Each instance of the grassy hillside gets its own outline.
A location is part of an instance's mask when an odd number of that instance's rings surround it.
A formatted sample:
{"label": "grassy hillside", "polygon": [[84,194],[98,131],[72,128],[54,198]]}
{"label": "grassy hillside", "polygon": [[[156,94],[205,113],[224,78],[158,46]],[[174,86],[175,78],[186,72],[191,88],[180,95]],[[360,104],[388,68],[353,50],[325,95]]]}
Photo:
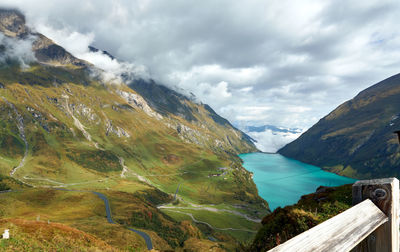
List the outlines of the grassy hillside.
{"label": "grassy hillside", "polygon": [[[10,188],[10,183],[18,183],[27,187],[61,187],[74,189],[109,190],[112,205],[116,210],[116,219],[119,223],[153,232],[155,239],[170,248],[184,247],[187,239],[192,239],[181,226],[180,222],[184,221],[192,226],[197,224],[190,219],[184,218],[171,211],[160,211],[155,205],[172,202],[172,198],[164,197],[153,204],[151,209],[143,208],[129,200],[139,192],[156,197],[175,193],[179,184],[179,200],[188,204],[215,205],[222,209],[232,209],[236,205],[246,205],[240,211],[256,218],[266,213],[267,205],[258,195],[254,184],[234,153],[241,149],[240,145],[225,148],[222,139],[220,148],[214,145],[215,139],[219,139],[218,134],[224,132],[222,128],[213,132],[195,125],[175,116],[158,118],[141,107],[129,102],[118,94],[124,92],[135,95],[134,91],[125,86],[105,86],[87,77],[90,82],[79,83],[84,78],[80,69],[67,68],[63,69],[39,65],[23,70],[12,64],[0,68],[0,77],[3,87],[0,91],[1,142],[0,171],[2,178],[7,176],[7,183],[0,181],[3,190]],[[234,237],[240,240],[251,239],[253,232],[230,231],[231,221],[222,226],[217,225],[222,214],[207,210],[198,219],[225,230],[199,230],[200,234],[199,240],[207,238],[206,234],[214,234],[221,237],[221,242],[228,240],[232,247],[236,242]],[[223,214],[229,221],[240,217],[249,230],[257,230],[258,224],[237,215]],[[196,127],[197,132],[192,135],[189,129],[183,135],[173,127],[169,127],[172,123],[179,124],[183,128]],[[28,218],[25,213],[17,211],[13,216],[4,215],[8,218]],[[221,173],[219,167],[228,167],[223,176],[213,177],[208,175]],[[212,119],[204,119],[202,123],[217,128]],[[190,214],[192,210],[182,209],[183,215]],[[200,137],[204,142],[190,142]],[[150,199],[143,196],[141,204]],[[64,215],[63,211],[53,210],[57,213]],[[58,79],[57,83],[52,81],[56,75]],[[201,119],[205,114],[196,115]],[[0,211],[5,211],[3,203]],[[244,151],[250,146],[245,144]],[[229,129],[227,134],[234,134]],[[76,222],[67,224],[75,226]],[[57,200],[51,196],[49,200]],[[85,228],[78,229],[86,232]]]}
{"label": "grassy hillside", "polygon": [[400,176],[400,149],[397,137],[393,132],[400,129],[400,75],[395,75],[363,91],[354,98],[341,105],[321,120],[296,140],[279,150],[280,154],[308,163],[317,165],[329,171],[355,178],[370,178]]}
{"label": "grassy hillside", "polygon": [[94,195],[89,193],[68,192],[45,189],[26,189],[28,190],[14,192],[0,195],[1,208],[0,213],[1,219],[0,224],[1,231],[6,228],[10,229],[11,240],[2,242],[3,248],[11,250],[14,249],[24,252],[24,248],[35,248],[45,250],[55,250],[63,248],[73,250],[94,250],[94,248],[109,250],[113,249],[124,250],[131,248],[141,248],[143,251],[145,247],[144,241],[136,234],[120,226],[108,224],[105,219],[104,203]]}
{"label": "grassy hillside", "polygon": [[[189,239],[188,244],[206,244],[207,236],[190,221],[177,221],[161,212],[157,209],[155,204],[164,201],[166,196],[156,192],[140,191],[133,194],[113,191],[101,191],[111,200],[111,210],[113,214],[113,219],[120,225],[110,224],[106,221],[103,201],[90,192],[63,191],[51,189],[26,189],[0,195],[0,203],[2,207],[0,211],[0,231],[10,228],[11,240],[1,242],[1,249],[23,251],[27,248],[35,248],[43,250],[54,250],[63,249],[93,251],[97,249],[109,251],[145,251],[146,247],[144,241],[140,236],[125,227],[133,227],[149,234],[156,250],[172,250],[189,249],[186,243]],[[214,242],[210,247],[234,249],[236,241],[228,235],[222,233],[214,235],[220,238],[220,242]]]}
{"label": "grassy hillside", "polygon": [[[22,234],[1,245],[6,249],[24,250],[29,244],[45,250],[56,250],[61,246],[74,250],[125,250],[146,249],[143,239],[125,228],[130,227],[142,230],[151,237],[155,248],[165,250],[197,249],[203,247],[216,251],[225,250],[234,250],[238,242],[251,240],[260,224],[254,221],[267,213],[268,205],[258,194],[249,172],[245,170],[236,154],[243,152],[256,151],[255,146],[237,129],[207,106],[195,103],[189,99],[153,82],[145,89],[155,97],[148,95],[133,82],[129,85],[105,83],[94,74],[97,70],[90,63],[79,60],[42,35],[36,34],[37,40],[32,46],[38,60],[23,68],[16,59],[6,57],[9,47],[1,45],[0,55],[6,59],[0,63],[0,191],[15,190],[0,194],[0,217],[4,220],[3,224]],[[21,39],[31,32],[20,13],[1,11],[0,30],[12,39]],[[108,196],[115,221],[121,225],[107,225],[103,202],[90,193],[59,191],[55,188],[98,191]],[[43,236],[33,236],[30,241],[23,238],[34,226],[46,229]],[[80,232],[94,238],[86,243],[68,237]],[[163,103],[153,103],[158,97],[166,97],[168,110],[160,108]],[[47,236],[54,233],[65,238],[58,243]],[[49,225],[42,225],[42,221],[51,220]],[[2,27],[2,22],[15,25]],[[104,242],[96,244],[97,239]],[[40,221],[35,223],[39,215]]]}
{"label": "grassy hillside", "polygon": [[10,230],[11,239],[7,240],[0,240],[0,251],[31,251],[35,250],[58,251],[64,250],[77,251],[122,251],[121,249],[109,245],[103,241],[91,235],[65,225],[57,223],[49,223],[37,221],[31,221],[23,219],[0,219],[0,228],[2,231],[5,227]]}
{"label": "grassy hillside", "polygon": [[[106,83],[97,75],[101,70],[77,58],[41,34],[34,34],[25,24],[23,14],[13,10],[0,10],[0,31],[6,35],[8,42],[0,46],[0,55],[4,60],[0,62],[0,191],[14,191],[0,194],[0,217],[6,220],[3,226],[16,225],[15,229],[24,234],[26,230],[19,221],[26,220],[29,226],[42,225],[34,222],[38,216],[45,222],[60,223],[69,229],[89,235],[101,240],[105,244],[85,243],[67,244],[69,234],[50,224],[45,232],[65,235],[60,244],[72,250],[118,249],[123,250],[144,250],[145,246],[143,239],[125,228],[132,227],[143,231],[150,236],[156,249],[173,250],[208,248],[215,251],[233,250],[239,241],[251,240],[260,224],[256,221],[268,212],[268,204],[258,196],[256,186],[236,155],[243,152],[257,151],[255,147],[245,134],[235,128],[206,105],[196,103],[184,96],[152,81],[130,80],[129,85]],[[10,57],[11,43],[25,38],[29,35],[36,37],[32,48],[37,60],[22,68],[17,59]],[[8,249],[17,248],[23,250],[18,244],[31,244],[45,250],[57,250],[60,246],[46,236],[23,241],[23,236],[13,236],[17,239],[2,245]],[[90,193],[61,191],[56,188],[101,192],[109,198],[114,220],[120,225],[111,225],[106,223],[104,203]],[[71,237],[70,242],[76,241]]]}

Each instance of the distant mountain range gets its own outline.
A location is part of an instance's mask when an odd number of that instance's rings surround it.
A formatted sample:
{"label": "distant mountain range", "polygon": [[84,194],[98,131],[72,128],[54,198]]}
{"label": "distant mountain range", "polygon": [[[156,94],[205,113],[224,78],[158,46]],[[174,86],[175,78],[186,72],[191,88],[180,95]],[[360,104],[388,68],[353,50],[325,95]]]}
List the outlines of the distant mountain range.
{"label": "distant mountain range", "polygon": [[286,144],[296,139],[302,133],[302,129],[298,128],[290,128],[278,126],[267,124],[268,125],[254,126],[248,125],[239,127],[252,138],[256,146],[261,150],[265,152],[275,152]]}
{"label": "distant mountain range", "polygon": [[374,178],[394,176],[400,177],[400,149],[398,139],[394,131],[400,130],[400,74],[397,74],[370,87],[361,92],[354,98],[342,104],[322,119],[297,139],[279,150],[281,154],[301,161],[319,166],[329,171],[355,178]]}
{"label": "distant mountain range", "polygon": [[247,132],[263,132],[267,130],[269,130],[276,134],[279,133],[288,133],[297,134],[302,132],[303,131],[299,128],[291,128],[279,127],[272,125],[263,125],[261,126],[246,126],[244,130]]}

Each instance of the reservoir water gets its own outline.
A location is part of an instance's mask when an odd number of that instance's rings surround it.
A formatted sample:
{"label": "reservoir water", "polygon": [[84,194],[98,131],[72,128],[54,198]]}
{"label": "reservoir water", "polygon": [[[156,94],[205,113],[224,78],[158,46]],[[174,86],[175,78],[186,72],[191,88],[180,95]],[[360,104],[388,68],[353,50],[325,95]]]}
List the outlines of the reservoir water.
{"label": "reservoir water", "polygon": [[278,154],[255,153],[239,154],[239,156],[244,162],[243,166],[249,171],[254,173],[253,179],[258,189],[260,196],[268,202],[271,210],[276,208],[294,204],[299,200],[302,195],[312,193],[320,186],[338,186],[340,185],[354,183],[354,179],[348,178],[324,171],[318,167],[300,162],[296,160],[287,158]]}

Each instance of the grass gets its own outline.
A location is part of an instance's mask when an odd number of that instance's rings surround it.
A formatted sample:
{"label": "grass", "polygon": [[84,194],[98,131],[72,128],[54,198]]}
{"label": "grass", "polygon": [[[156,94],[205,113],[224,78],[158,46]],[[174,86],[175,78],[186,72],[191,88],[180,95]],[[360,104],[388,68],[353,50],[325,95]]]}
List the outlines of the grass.
{"label": "grass", "polygon": [[[116,89],[133,92],[125,86],[105,86],[90,79],[82,69],[58,68],[35,65],[26,71],[20,71],[16,65],[11,64],[7,66],[0,66],[0,79],[6,88],[0,90],[0,95],[13,104],[24,119],[24,127],[29,146],[29,150],[25,165],[14,174],[16,178],[39,187],[48,186],[64,186],[68,188],[87,190],[99,190],[110,196],[115,217],[123,224],[141,227],[151,232],[164,248],[176,248],[184,246],[185,240],[195,238],[183,236],[185,230],[192,229],[202,233],[198,228],[186,221],[184,225],[178,220],[157,210],[155,205],[171,201],[163,196],[174,193],[179,183],[182,183],[179,196],[191,203],[226,205],[238,204],[251,205],[255,209],[265,210],[247,173],[240,167],[240,161],[231,154],[252,149],[240,141],[231,129],[217,124],[209,117],[209,112],[203,106],[185,101],[195,112],[194,116],[205,125],[193,124],[174,115],[161,121],[150,117],[141,109],[128,103],[116,93]],[[98,199],[86,194],[31,189],[27,191],[0,196],[2,217],[34,220],[39,213],[42,218],[72,226],[91,234],[103,234],[102,239],[107,238],[98,224],[104,220],[104,212]],[[3,146],[0,156],[0,174],[7,175],[22,159],[25,147],[15,123],[9,116],[15,112],[0,98],[0,148]],[[175,128],[166,126],[167,121],[172,125],[183,124],[198,132],[201,145],[190,143],[179,135]],[[131,137],[120,137],[107,130],[109,123],[126,131]],[[207,177],[211,173],[216,172],[218,167],[230,167],[233,169],[224,177]],[[90,142],[75,124],[70,112],[77,118],[92,138]],[[128,171],[125,178],[120,177],[122,168],[118,158],[124,158]],[[223,146],[216,148],[214,144],[215,137],[222,140]],[[149,181],[150,185],[140,181],[135,174],[145,177]],[[64,208],[65,202],[71,202],[71,207]],[[230,139],[234,147],[227,143],[226,136]],[[3,204],[15,206],[15,211]],[[5,188],[13,183],[8,179]],[[225,220],[235,217],[225,216]],[[203,236],[195,239],[207,239]],[[152,217],[146,219],[150,212]],[[155,192],[154,185],[159,189]],[[5,148],[10,145],[15,148]]]}
{"label": "grass", "polygon": [[[116,175],[113,172],[122,170],[118,160],[118,156],[123,157],[129,169],[141,175],[167,175],[147,178],[165,192],[173,193],[180,182],[187,182],[188,186],[182,191],[182,195],[200,203],[240,202],[234,197],[241,188],[232,189],[236,182],[231,176],[227,176],[228,182],[218,178],[208,179],[207,175],[215,171],[218,166],[230,166],[230,162],[212,152],[198,146],[185,143],[161,122],[150,118],[141,111],[133,111],[121,108],[116,111],[109,106],[102,110],[105,101],[114,99],[120,104],[125,104],[124,100],[109,91],[93,86],[74,85],[70,83],[62,85],[75,95],[69,97],[69,104],[83,104],[91,109],[97,116],[95,122],[76,112],[76,117],[84,124],[94,140],[105,150],[98,150],[84,138],[71,122],[72,121],[63,108],[64,104],[59,88],[50,86],[24,86],[20,84],[7,85],[7,89],[0,91],[11,102],[16,103],[20,111],[24,111],[26,117],[31,119],[26,121],[26,128],[28,139],[30,144],[29,157],[25,166],[17,171],[16,176],[21,179],[26,176],[34,178],[47,178],[63,183],[79,183],[87,181],[97,180]],[[127,139],[115,137],[114,135],[106,136],[104,127],[98,120],[111,120],[113,124],[123,128],[130,133],[131,137]],[[52,123],[51,134],[42,129],[39,121],[26,112],[26,106],[40,110],[43,118]],[[55,185],[39,180],[29,182],[41,185]],[[176,162],[165,161],[172,155],[176,157]],[[182,175],[168,176],[180,172],[188,172]],[[101,188],[101,183],[94,183],[95,188]],[[153,127],[149,128],[146,122],[150,120]],[[70,132],[73,127],[76,137]],[[111,188],[105,183],[103,188]]]}
{"label": "grass", "polygon": [[77,154],[73,155],[67,154],[67,157],[81,166],[85,168],[92,169],[101,172],[117,171],[121,171],[122,169],[121,165],[120,165],[118,157],[110,151],[98,150],[83,151],[81,150],[73,150],[71,151]]}
{"label": "grass", "polygon": [[11,238],[7,240],[0,240],[0,251],[36,251],[40,250],[49,251],[114,251],[119,249],[110,245],[94,236],[62,224],[56,223],[50,223],[17,219],[2,219],[0,222],[0,230],[9,229]]}
{"label": "grass", "polygon": [[[186,214],[192,214],[197,221],[206,222],[213,226],[213,227],[217,229],[213,229],[203,224],[195,224],[200,228],[211,234],[218,233],[223,233],[235,238],[237,240],[243,242],[249,241],[253,239],[256,233],[249,232],[245,230],[257,231],[261,227],[260,224],[248,221],[242,217],[232,214],[224,212],[212,212],[204,210],[178,209],[163,209],[163,212],[178,221],[192,221],[192,218]],[[241,230],[220,230],[227,228],[243,229]]]}
{"label": "grass", "polygon": [[[136,234],[128,230],[121,226],[108,224],[105,217],[104,203],[96,196],[90,193],[68,192],[64,191],[37,189],[30,189],[22,191],[14,192],[0,195],[0,215],[3,222],[2,227],[10,227],[13,222],[9,220],[22,218],[29,223],[35,223],[46,226],[48,221],[55,224],[59,223],[70,228],[74,228],[91,235],[104,242],[111,247],[123,250],[129,248],[143,249],[145,246],[143,239]],[[47,248],[51,250],[57,248],[51,247],[58,245],[52,240],[47,240],[45,244],[34,240],[30,241],[28,239],[27,244],[36,244],[43,249]],[[53,232],[43,227],[43,232]],[[66,235],[65,240],[72,238]],[[69,246],[74,246],[72,242]],[[14,246],[13,243],[8,246]],[[39,218],[39,222],[35,221]]]}

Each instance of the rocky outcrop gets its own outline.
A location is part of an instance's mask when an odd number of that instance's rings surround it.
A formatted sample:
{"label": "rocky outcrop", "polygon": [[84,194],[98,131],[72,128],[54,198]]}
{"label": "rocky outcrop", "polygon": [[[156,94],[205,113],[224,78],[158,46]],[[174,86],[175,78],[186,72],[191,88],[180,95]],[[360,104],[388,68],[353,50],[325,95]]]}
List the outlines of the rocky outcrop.
{"label": "rocky outcrop", "polygon": [[41,34],[35,33],[36,39],[33,44],[33,48],[36,57],[39,62],[47,64],[58,65],[73,65],[79,67],[86,67],[91,65],[88,62],[81,60],[75,57],[60,46],[56,44],[51,40]]}
{"label": "rocky outcrop", "polygon": [[118,94],[126,101],[131,105],[140,109],[144,111],[146,114],[159,120],[163,118],[163,117],[152,109],[150,107],[144,99],[140,96],[131,92],[127,92],[119,90],[117,90],[116,93]]}
{"label": "rocky outcrop", "polygon": [[88,62],[79,59],[75,57],[60,46],[56,44],[51,40],[39,33],[34,32],[29,29],[26,25],[25,17],[22,13],[17,10],[13,9],[0,9],[0,32],[9,37],[15,38],[16,37],[23,39],[33,38],[34,41],[32,49],[36,57],[39,62],[47,64],[60,65],[73,65],[79,67],[86,67],[90,65]]}
{"label": "rocky outcrop", "polygon": [[106,135],[109,136],[111,134],[113,134],[117,136],[118,137],[125,137],[129,138],[130,136],[130,134],[122,128],[117,126],[114,126],[111,120],[107,120],[106,125]]}
{"label": "rocky outcrop", "polygon": [[13,9],[0,9],[0,32],[1,32],[7,36],[14,37],[21,37],[26,36],[29,31],[25,24],[25,18],[23,14],[17,10]]}

